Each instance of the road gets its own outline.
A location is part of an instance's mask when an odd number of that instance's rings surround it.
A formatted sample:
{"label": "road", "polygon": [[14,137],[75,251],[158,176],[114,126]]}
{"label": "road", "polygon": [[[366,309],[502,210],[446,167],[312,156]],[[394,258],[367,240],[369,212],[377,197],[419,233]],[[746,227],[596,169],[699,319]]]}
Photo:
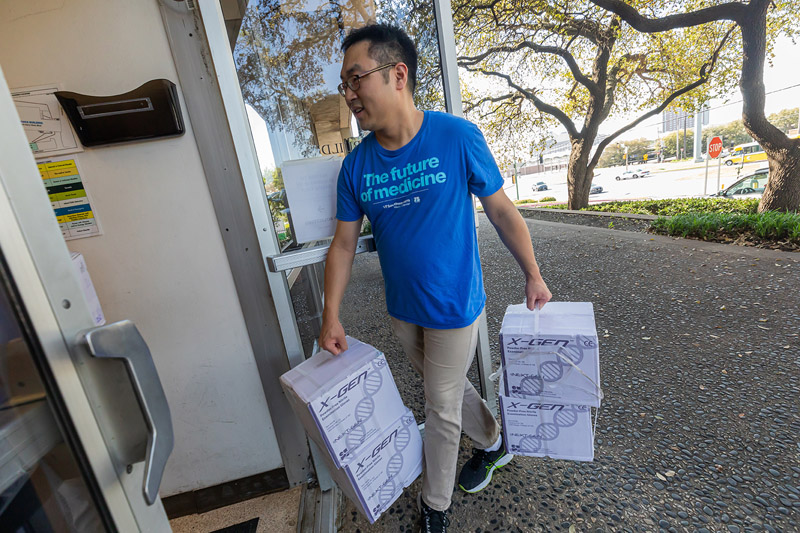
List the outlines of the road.
{"label": "road", "polygon": [[[709,166],[707,187],[705,183],[706,165],[702,163],[673,162],[675,163],[653,163],[645,165],[632,165],[628,168],[634,170],[641,168],[650,171],[650,176],[643,178],[616,181],[615,177],[622,174],[625,166],[596,169],[593,183],[601,185],[603,189],[602,193],[590,196],[590,203],[620,200],[702,197],[705,191],[710,194],[717,190],[717,163],[712,161]],[[507,194],[512,200],[521,199],[539,200],[546,197],[555,197],[558,202],[567,202],[567,181],[566,170],[556,171],[519,177],[519,196],[517,196],[517,188],[510,179],[506,180],[504,187]],[[720,189],[734,184],[738,176],[744,177],[767,165],[766,161],[746,164],[742,167],[721,165],[719,172]],[[547,191],[532,192],[532,185],[542,180],[549,186]]]}

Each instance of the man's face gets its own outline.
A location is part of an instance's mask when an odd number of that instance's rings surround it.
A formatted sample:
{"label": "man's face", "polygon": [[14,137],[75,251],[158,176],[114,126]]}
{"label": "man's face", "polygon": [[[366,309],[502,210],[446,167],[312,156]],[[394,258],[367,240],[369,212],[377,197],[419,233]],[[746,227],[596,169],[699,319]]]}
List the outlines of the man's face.
{"label": "man's face", "polygon": [[[362,129],[373,131],[380,130],[383,124],[391,114],[397,96],[392,82],[394,78],[391,67],[385,70],[377,71],[359,79],[359,88],[356,92],[348,88],[345,92],[346,102]],[[342,82],[354,75],[361,74],[380,66],[376,61],[369,56],[368,50],[370,43],[366,41],[361,41],[350,47],[345,54],[341,71]],[[388,84],[384,77],[388,70],[390,78]]]}

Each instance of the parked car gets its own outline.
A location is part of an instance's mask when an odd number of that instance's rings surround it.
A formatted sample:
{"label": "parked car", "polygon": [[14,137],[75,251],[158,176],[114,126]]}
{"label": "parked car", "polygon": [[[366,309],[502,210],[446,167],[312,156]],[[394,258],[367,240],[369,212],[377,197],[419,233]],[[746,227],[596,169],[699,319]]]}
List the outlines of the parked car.
{"label": "parked car", "polygon": [[732,185],[710,196],[714,197],[735,198],[761,198],[769,178],[769,168],[765,167],[760,169],[753,173],[738,180]]}
{"label": "parked car", "polygon": [[619,175],[616,176],[615,180],[635,179],[648,176],[651,171],[640,168],[636,170],[628,170]]}
{"label": "parked car", "polygon": [[548,190],[548,185],[544,182],[539,182],[532,186],[532,190],[535,192]]}
{"label": "parked car", "polygon": [[602,193],[604,191],[603,190],[602,186],[592,183],[591,186],[589,195],[594,194]]}

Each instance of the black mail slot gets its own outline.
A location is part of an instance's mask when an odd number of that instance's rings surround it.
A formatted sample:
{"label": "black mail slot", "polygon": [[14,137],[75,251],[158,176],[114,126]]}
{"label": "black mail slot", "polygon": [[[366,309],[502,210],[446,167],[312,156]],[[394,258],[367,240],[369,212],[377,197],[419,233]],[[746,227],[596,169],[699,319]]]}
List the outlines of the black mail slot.
{"label": "black mail slot", "polygon": [[95,146],[183,135],[185,129],[175,84],[165,79],[156,79],[148,82],[130,92],[112,96],[93,96],[64,91],[55,92],[56,96],[84,146]]}

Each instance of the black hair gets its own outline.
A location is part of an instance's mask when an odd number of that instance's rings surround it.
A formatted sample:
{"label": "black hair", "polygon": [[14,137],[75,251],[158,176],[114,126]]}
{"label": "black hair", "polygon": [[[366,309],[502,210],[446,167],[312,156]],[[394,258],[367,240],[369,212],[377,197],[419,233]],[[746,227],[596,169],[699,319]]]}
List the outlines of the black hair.
{"label": "black hair", "polygon": [[[408,68],[409,85],[412,95],[416,87],[417,61],[418,55],[414,43],[402,29],[388,24],[374,24],[352,30],[346,37],[342,45],[342,51],[346,52],[350,47],[362,41],[366,41],[370,43],[368,50],[369,56],[380,64],[396,62],[403,62]],[[388,72],[384,71],[384,80],[389,81]]]}

